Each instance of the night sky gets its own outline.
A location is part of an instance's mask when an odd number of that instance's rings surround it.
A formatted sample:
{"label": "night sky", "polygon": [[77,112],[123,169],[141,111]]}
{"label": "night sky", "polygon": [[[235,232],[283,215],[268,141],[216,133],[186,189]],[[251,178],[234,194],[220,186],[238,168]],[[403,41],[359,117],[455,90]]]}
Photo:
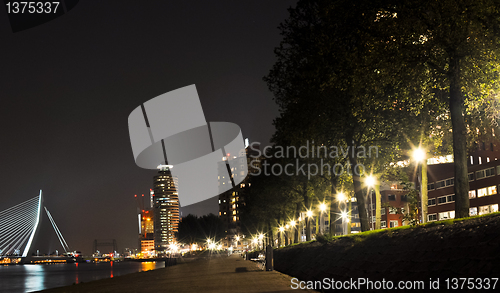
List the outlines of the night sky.
{"label": "night sky", "polygon": [[[281,40],[277,27],[288,15],[287,9],[297,1],[192,1],[188,3],[177,1],[82,1],[65,15],[42,25],[12,34],[4,6],[0,7],[0,129],[1,133],[0,156],[0,211],[36,196],[43,189],[45,203],[71,248],[90,254],[94,239],[117,239],[119,251],[126,247],[137,247],[137,207],[134,194],[147,194],[153,183],[154,170],[144,170],[135,165],[130,144],[127,119],[131,111],[142,103],[159,95],[192,84],[196,84],[207,121],[228,121],[240,125],[244,137],[267,144],[274,130],[271,122],[278,114],[278,108],[262,79],[269,71],[275,60],[273,50]],[[45,216],[40,236],[32,248],[44,251],[61,249],[54,232],[48,229],[49,221]],[[216,200],[196,210],[199,214],[217,211]]]}

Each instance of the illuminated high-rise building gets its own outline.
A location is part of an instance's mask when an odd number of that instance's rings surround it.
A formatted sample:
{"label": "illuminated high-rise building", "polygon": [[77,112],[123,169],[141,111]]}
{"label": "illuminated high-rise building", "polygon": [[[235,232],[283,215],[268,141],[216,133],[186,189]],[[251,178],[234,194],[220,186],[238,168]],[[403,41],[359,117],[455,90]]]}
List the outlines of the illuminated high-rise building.
{"label": "illuminated high-rise building", "polygon": [[[241,208],[245,205],[245,200],[242,191],[250,186],[249,177],[248,175],[245,179],[231,189],[219,194],[219,216],[224,224],[227,239],[232,239],[242,233],[242,229],[240,219]],[[243,176],[247,174],[243,170],[248,170],[249,175],[254,174],[260,169],[261,161],[259,146],[257,145],[250,147],[247,139],[245,151],[246,155],[246,159],[241,157],[231,156],[231,154],[227,154],[222,159],[218,167],[222,169],[230,168],[228,170],[232,176]],[[222,175],[218,177],[219,185],[232,184],[232,179],[235,178]],[[228,167],[226,161],[238,160],[238,164],[234,164],[235,167]],[[219,170],[219,174],[223,174],[225,173]]]}
{"label": "illuminated high-rise building", "polygon": [[175,234],[178,230],[179,216],[179,202],[178,193],[176,188],[177,182],[177,178],[172,175],[170,169],[173,166],[167,165],[160,165],[158,175],[154,177],[154,238],[155,248],[158,254],[162,254],[167,250],[169,245],[176,242]]}

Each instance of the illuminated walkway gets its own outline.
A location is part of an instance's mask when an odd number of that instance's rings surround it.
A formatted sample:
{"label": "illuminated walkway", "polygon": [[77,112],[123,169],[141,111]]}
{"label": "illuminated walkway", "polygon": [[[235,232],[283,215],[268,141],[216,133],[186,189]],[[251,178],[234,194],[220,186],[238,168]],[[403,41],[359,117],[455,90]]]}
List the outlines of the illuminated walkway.
{"label": "illuminated walkway", "polygon": [[[291,289],[291,277],[275,271],[261,271],[255,263],[243,259],[237,255],[227,256],[217,256],[202,258],[187,262],[163,269],[138,273],[76,285],[46,290],[45,292],[90,292],[94,293],[103,292],[226,292],[297,292]],[[315,292],[303,290],[307,292]]]}

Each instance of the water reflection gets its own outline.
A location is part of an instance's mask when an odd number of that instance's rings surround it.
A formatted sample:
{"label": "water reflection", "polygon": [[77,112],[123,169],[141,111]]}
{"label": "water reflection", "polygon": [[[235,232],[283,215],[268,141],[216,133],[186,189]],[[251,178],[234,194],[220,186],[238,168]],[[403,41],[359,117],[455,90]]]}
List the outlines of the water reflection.
{"label": "water reflection", "polygon": [[59,264],[36,264],[18,265],[0,266],[0,292],[30,292],[81,283],[101,279],[143,271],[147,271],[164,267],[164,262],[146,262],[142,263],[136,262],[115,262],[111,263],[103,263],[95,264],[91,263]]}
{"label": "water reflection", "polygon": [[24,269],[25,278],[24,285],[25,292],[37,291],[45,289],[44,284],[44,277],[45,279],[44,269],[45,265],[36,265],[26,264],[28,265],[24,265],[20,266]]}
{"label": "water reflection", "polygon": [[153,270],[156,268],[157,264],[156,262],[144,262],[140,263],[142,264],[142,271],[146,271]]}
{"label": "water reflection", "polygon": [[79,263],[75,263],[76,271],[76,275],[75,284],[78,284],[79,282],[79,278],[78,267]]}

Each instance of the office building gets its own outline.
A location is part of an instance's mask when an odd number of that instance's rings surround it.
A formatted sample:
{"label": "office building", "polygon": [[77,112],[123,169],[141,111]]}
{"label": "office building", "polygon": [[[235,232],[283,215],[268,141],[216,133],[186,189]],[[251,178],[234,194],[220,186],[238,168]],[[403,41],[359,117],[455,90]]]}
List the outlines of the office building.
{"label": "office building", "polygon": [[158,175],[154,177],[154,230],[154,243],[155,249],[158,255],[166,253],[170,244],[176,243],[175,233],[178,231],[179,215],[179,202],[178,193],[176,187],[178,183],[176,177],[172,176],[170,169],[173,166],[167,165],[160,165]]}

